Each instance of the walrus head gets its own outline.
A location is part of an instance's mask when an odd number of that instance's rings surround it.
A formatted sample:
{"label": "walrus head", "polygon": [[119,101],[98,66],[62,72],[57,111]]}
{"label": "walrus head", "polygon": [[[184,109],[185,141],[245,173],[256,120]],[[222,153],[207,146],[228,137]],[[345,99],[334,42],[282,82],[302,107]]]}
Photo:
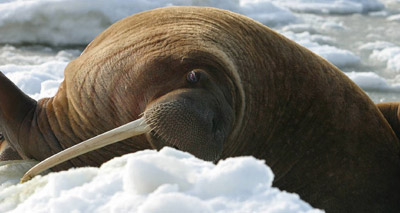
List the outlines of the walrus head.
{"label": "walrus head", "polygon": [[[156,10],[137,14],[133,18],[129,18],[115,24],[97,37],[84,51],[80,57],[69,64],[65,72],[67,85],[75,84],[71,79],[86,79],[89,73],[93,76],[112,76],[109,84],[101,85],[106,89],[97,89],[95,84],[96,96],[88,96],[95,102],[97,97],[109,97],[113,91],[111,104],[124,106],[128,103],[133,106],[120,108],[119,115],[126,115],[134,119],[143,116],[151,130],[146,135],[147,142],[153,148],[160,149],[165,146],[171,146],[183,151],[187,151],[200,158],[211,161],[219,160],[225,142],[235,137],[243,117],[245,105],[244,91],[234,58],[242,52],[236,52],[235,46],[243,38],[239,36],[232,38],[230,34],[220,34],[221,29],[229,31],[230,29],[219,28],[221,24],[218,20],[211,23],[203,23],[204,14],[193,14],[191,9],[187,8],[178,13],[172,13],[168,10]],[[82,93],[82,88],[77,89],[69,87],[70,100],[76,98],[71,93]],[[161,18],[155,20],[148,20],[149,12]],[[173,24],[169,18],[162,17],[175,16]],[[98,83],[93,80],[86,80],[86,83]],[[89,61],[91,66],[81,66]],[[221,39],[211,40],[219,35]],[[76,99],[75,103],[84,101]],[[115,70],[119,72],[109,72]]]}
{"label": "walrus head", "polygon": [[216,160],[221,153],[224,140],[225,140],[232,128],[231,123],[234,119],[233,108],[229,103],[232,100],[227,100],[218,85],[206,71],[202,69],[196,69],[187,73],[186,81],[189,87],[174,90],[156,99],[149,105],[144,114],[146,120],[152,129],[147,135],[149,142],[157,149],[167,145],[192,153],[198,157],[208,160]]}
{"label": "walrus head", "polygon": [[180,81],[181,86],[160,96],[151,101],[147,106],[144,115],[146,122],[151,126],[151,131],[147,134],[147,138],[154,148],[159,149],[165,146],[171,146],[181,150],[189,152],[200,158],[211,161],[217,160],[221,154],[224,141],[226,140],[233,128],[232,124],[235,119],[234,104],[230,90],[224,86],[226,82],[221,82],[222,77],[216,73],[223,73],[213,68],[202,67],[187,70],[181,77]]}

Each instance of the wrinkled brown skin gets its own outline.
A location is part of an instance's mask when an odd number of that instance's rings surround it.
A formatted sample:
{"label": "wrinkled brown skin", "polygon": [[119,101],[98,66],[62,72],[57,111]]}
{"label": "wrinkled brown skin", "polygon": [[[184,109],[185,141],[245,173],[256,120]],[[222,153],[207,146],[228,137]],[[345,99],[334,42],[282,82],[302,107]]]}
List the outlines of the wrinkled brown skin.
{"label": "wrinkled brown skin", "polygon": [[[31,158],[41,160],[81,141],[138,118],[143,114],[154,130],[145,136],[136,137],[86,154],[61,165],[56,170],[77,166],[97,166],[115,156],[148,148],[160,148],[167,145],[192,153],[200,158],[216,161],[227,157],[249,155],[265,160],[275,174],[274,186],[287,191],[297,193],[314,207],[325,209],[329,212],[400,212],[400,184],[399,141],[386,120],[366,94],[332,64],[259,23],[238,14],[218,9],[193,7],[170,7],[136,14],[113,25],[95,39],[80,56],[69,64],[65,71],[65,79],[55,97],[41,100],[36,104],[12,86],[3,86],[4,76],[0,77],[1,129],[10,143],[24,159]],[[193,70],[201,75],[198,83],[186,82],[186,75]],[[4,103],[9,99],[14,99],[9,103]]]}
{"label": "wrinkled brown skin", "polygon": [[400,139],[400,102],[391,102],[387,103],[381,103],[377,104],[377,105],[379,109],[382,113],[388,122],[399,139]]}

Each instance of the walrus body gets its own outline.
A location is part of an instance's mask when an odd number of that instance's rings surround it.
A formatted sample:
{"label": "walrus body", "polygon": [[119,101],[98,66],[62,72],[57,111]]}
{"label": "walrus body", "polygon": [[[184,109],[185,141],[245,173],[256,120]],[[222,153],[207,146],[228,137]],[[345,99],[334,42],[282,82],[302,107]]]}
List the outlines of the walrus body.
{"label": "walrus body", "polygon": [[313,53],[249,18],[227,11],[209,8],[189,7],[170,7],[136,14],[113,25],[94,40],[79,57],[70,63],[65,71],[65,79],[54,97],[35,102],[24,95],[4,75],[0,75],[0,128],[12,147],[24,158],[42,160],[49,156],[75,144],[144,115],[153,130],[149,133],[91,152],[60,165],[56,170],[77,166],[97,166],[115,156],[144,149],[172,146],[201,158],[214,161],[233,156],[252,155],[266,162],[276,175],[274,185],[283,190],[297,193],[312,206],[334,212],[383,212],[400,211],[400,178],[399,141],[387,121],[366,94],[333,65]]}

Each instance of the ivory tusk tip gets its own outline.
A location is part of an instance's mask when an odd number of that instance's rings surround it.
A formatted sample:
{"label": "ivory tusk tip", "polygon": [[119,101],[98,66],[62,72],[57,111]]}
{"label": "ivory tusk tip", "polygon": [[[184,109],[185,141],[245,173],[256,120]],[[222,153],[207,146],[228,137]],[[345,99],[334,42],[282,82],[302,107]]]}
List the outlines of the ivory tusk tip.
{"label": "ivory tusk tip", "polygon": [[30,175],[25,175],[21,178],[20,183],[24,183],[32,179],[34,177]]}

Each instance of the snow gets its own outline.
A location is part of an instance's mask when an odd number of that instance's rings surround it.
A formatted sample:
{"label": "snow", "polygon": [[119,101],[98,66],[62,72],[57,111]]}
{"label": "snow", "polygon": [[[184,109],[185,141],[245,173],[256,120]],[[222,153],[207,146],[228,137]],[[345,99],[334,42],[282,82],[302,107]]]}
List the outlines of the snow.
{"label": "snow", "polygon": [[9,78],[21,89],[32,97],[36,99],[53,96],[56,92],[64,76],[64,70],[71,59],[79,55],[81,51],[73,50],[62,50],[53,55],[39,55],[25,51],[9,45],[5,45],[0,52],[0,62],[4,64],[0,66],[0,70]]}
{"label": "snow", "polygon": [[[282,191],[272,186],[273,172],[263,162],[252,157],[242,157],[230,158],[220,161],[217,165],[198,159],[191,155],[171,148],[164,148],[158,152],[153,150],[146,150],[114,158],[98,168],[89,167],[72,169],[65,171],[36,177],[27,183],[14,185],[0,178],[0,212],[143,212],[321,212],[300,199],[298,195]],[[18,181],[17,176],[22,176],[23,172],[33,163],[21,161],[16,163],[0,166],[0,175],[5,166],[10,172],[15,173],[14,182]]]}
{"label": "snow", "polygon": [[[288,9],[281,7],[274,3],[267,0],[241,0],[239,3],[240,9],[236,10],[236,11],[256,20],[268,26],[287,25],[285,24],[293,23],[297,22],[297,17]],[[224,6],[220,8],[225,8]]]}
{"label": "snow", "polygon": [[19,182],[20,179],[28,169],[34,166],[37,162],[32,160],[28,160],[22,161],[16,160],[14,161],[1,161],[0,164],[0,189],[4,189],[5,188],[13,185]]}
{"label": "snow", "polygon": [[287,9],[278,6],[274,3],[267,1],[192,1],[172,0],[168,1],[162,0],[143,0],[133,1],[117,0],[113,1],[103,0],[98,0],[95,4],[90,0],[40,0],[38,1],[11,1],[7,3],[0,4],[0,32],[2,32],[0,39],[0,43],[44,43],[54,45],[67,45],[88,44],[97,35],[106,29],[110,25],[118,20],[139,12],[160,7],[185,5],[204,6],[210,6],[230,10],[247,15],[271,26],[288,23],[296,21],[295,15]]}
{"label": "snow", "polygon": [[386,19],[389,21],[400,21],[400,14],[397,14],[395,15],[390,16]]}
{"label": "snow", "polygon": [[386,48],[394,47],[395,45],[392,43],[384,41],[374,41],[376,42],[372,42],[366,43],[364,44],[359,47],[360,50],[382,50]]}
{"label": "snow", "polygon": [[316,35],[311,35],[308,31],[300,33],[294,33],[291,31],[287,31],[282,34],[290,39],[295,41],[311,50],[312,51],[326,59],[336,66],[341,68],[345,67],[354,66],[358,65],[360,62],[360,58],[350,51],[341,49],[328,44],[334,42],[332,38],[326,36]]}
{"label": "snow", "polygon": [[277,2],[278,4],[291,9],[292,10],[300,12],[312,13],[337,14],[341,14],[362,13],[372,11],[376,11],[384,9],[384,4],[376,0],[272,0],[273,2]]}
{"label": "snow", "polygon": [[400,92],[400,86],[399,84],[389,85],[387,81],[384,78],[373,72],[356,72],[352,71],[354,72],[349,72],[345,73],[348,77],[364,90],[371,91],[385,91]]}
{"label": "snow", "polygon": [[370,57],[378,61],[386,63],[386,69],[394,71],[398,73],[400,73],[400,46],[389,46],[387,47],[374,49]]}

